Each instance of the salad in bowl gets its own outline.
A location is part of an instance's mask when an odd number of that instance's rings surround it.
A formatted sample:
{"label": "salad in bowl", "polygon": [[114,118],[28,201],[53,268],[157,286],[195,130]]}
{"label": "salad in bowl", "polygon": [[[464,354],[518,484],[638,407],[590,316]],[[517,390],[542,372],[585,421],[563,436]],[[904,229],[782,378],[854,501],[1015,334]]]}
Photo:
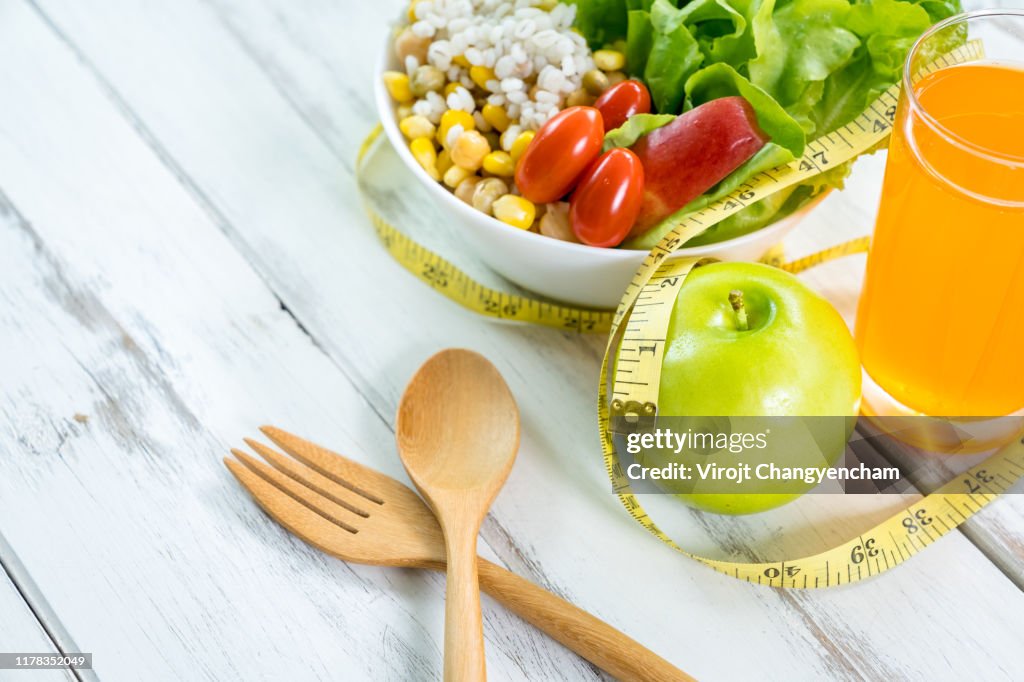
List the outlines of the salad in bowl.
{"label": "salad in bowl", "polygon": [[[378,106],[389,108],[384,127],[407,161],[463,221],[482,227],[471,239],[482,240],[492,266],[512,280],[553,297],[603,307],[613,305],[636,265],[677,219],[729,193],[752,176],[800,157],[807,142],[849,123],[898,78],[902,62],[913,41],[935,21],[958,12],[956,0],[876,0],[867,3],[844,0],[574,0],[414,0],[389,39],[378,80]],[[748,259],[758,259],[824,192],[841,186],[851,167],[850,159],[801,184],[785,188],[722,221],[688,242],[684,253]],[[550,273],[522,274],[548,261],[568,261],[576,285],[548,282]],[[579,283],[590,262],[609,292],[588,296],[598,281]]]}

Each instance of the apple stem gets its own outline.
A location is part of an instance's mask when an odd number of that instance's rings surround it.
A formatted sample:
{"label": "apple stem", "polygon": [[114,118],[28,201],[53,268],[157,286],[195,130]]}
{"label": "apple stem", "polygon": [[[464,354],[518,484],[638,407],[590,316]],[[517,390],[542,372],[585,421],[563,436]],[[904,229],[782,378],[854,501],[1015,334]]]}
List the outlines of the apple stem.
{"label": "apple stem", "polygon": [[740,331],[745,331],[749,330],[748,320],[744,302],[743,292],[739,290],[732,290],[729,294],[729,301],[736,315],[737,326]]}

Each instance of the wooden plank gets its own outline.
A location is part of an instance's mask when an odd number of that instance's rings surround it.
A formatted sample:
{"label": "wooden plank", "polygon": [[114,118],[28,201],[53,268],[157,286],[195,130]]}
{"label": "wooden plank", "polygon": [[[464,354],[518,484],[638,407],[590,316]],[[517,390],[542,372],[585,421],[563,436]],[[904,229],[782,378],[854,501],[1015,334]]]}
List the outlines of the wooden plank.
{"label": "wooden plank", "polygon": [[[984,651],[983,672],[1012,676],[1022,663],[1010,654],[1021,594],[961,536],[952,535],[895,573],[860,587],[812,594],[780,593],[740,584],[680,558],[642,533],[609,495],[598,458],[591,403],[600,340],[483,323],[458,311],[397,270],[363,230],[350,176],[350,153],[370,120],[365,84],[374,51],[365,38],[385,17],[380,7],[233,5],[223,18],[249,41],[241,47],[199,7],[183,2],[137,14],[132,8],[45,3],[46,14],[73,43],[122,112],[251,261],[314,338],[353,381],[376,412],[389,420],[405,379],[428,352],[444,345],[469,345],[495,358],[521,400],[526,426],[522,455],[485,531],[486,540],[507,560],[636,636],[700,677],[755,675],[784,670],[819,676],[940,676],[974,671],[969,660],[948,661],[946,652],[968,646]],[[863,528],[885,510],[858,500],[830,500],[809,495],[797,505],[751,519],[724,519],[674,510],[691,546],[727,557],[772,550],[782,528],[803,527],[806,542],[825,544]],[[409,221],[427,212],[406,185],[393,196]],[[898,623],[909,612],[930,624],[909,630]],[[74,261],[93,276],[106,261],[90,251],[93,266]],[[329,443],[336,439],[322,427],[304,432]],[[393,467],[393,454],[376,452],[375,464]],[[76,192],[71,203],[96,206]],[[302,373],[303,387],[322,379]],[[151,294],[119,291],[139,301]],[[734,642],[743,642],[744,656],[735,656]],[[935,624],[957,622],[956,631]],[[33,210],[46,210],[36,195]],[[176,348],[193,348],[177,338]]]}

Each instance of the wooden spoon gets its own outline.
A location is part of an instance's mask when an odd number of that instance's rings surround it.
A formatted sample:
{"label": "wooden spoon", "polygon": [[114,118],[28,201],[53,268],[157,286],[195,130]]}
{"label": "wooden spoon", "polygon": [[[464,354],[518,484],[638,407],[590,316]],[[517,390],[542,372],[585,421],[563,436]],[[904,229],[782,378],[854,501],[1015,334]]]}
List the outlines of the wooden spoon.
{"label": "wooden spoon", "polygon": [[400,457],[410,477],[437,516],[444,535],[447,558],[444,677],[446,682],[481,681],[487,679],[479,595],[476,546],[479,528],[491,504],[509,474],[519,443],[519,414],[514,399],[497,369],[481,355],[464,349],[446,349],[429,358],[411,380],[404,393],[398,410],[396,436]]}

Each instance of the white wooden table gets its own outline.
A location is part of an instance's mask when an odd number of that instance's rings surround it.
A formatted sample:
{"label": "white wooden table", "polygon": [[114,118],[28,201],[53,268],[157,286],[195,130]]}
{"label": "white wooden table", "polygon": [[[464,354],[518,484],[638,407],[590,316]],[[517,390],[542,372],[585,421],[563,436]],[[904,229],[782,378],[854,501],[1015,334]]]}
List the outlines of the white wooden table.
{"label": "white wooden table", "polygon": [[[386,22],[399,12],[398,2],[191,0],[152,2],[8,0],[0,4],[0,581],[0,651],[93,651],[95,670],[82,680],[431,680],[441,675],[443,576],[344,564],[305,546],[261,513],[221,464],[221,457],[266,422],[300,433],[405,480],[393,444],[393,415],[405,382],[422,360],[443,346],[473,347],[497,363],[521,404],[525,430],[519,459],[482,532],[481,552],[590,610],[701,679],[1024,679],[1024,498],[1008,496],[898,570],[856,586],[814,592],[778,591],[739,583],[673,553],[630,520],[610,491],[599,454],[592,400],[603,339],[486,322],[447,302],[400,269],[379,246],[361,211],[352,174],[355,150],[372,123],[371,73]],[[673,530],[689,547],[713,556],[745,558],[827,546],[879,520],[907,499],[809,496],[777,511],[738,520],[673,509]],[[484,599],[488,668],[493,680],[600,680],[591,666]],[[793,256],[867,232],[871,224],[884,158],[861,160],[845,192],[832,195],[788,240]],[[863,258],[823,266],[806,277],[849,316],[857,293]],[[408,223],[436,224],[403,175],[392,202]],[[0,671],[0,679],[74,679],[67,674]],[[459,251],[458,238],[441,225],[434,236]]]}

